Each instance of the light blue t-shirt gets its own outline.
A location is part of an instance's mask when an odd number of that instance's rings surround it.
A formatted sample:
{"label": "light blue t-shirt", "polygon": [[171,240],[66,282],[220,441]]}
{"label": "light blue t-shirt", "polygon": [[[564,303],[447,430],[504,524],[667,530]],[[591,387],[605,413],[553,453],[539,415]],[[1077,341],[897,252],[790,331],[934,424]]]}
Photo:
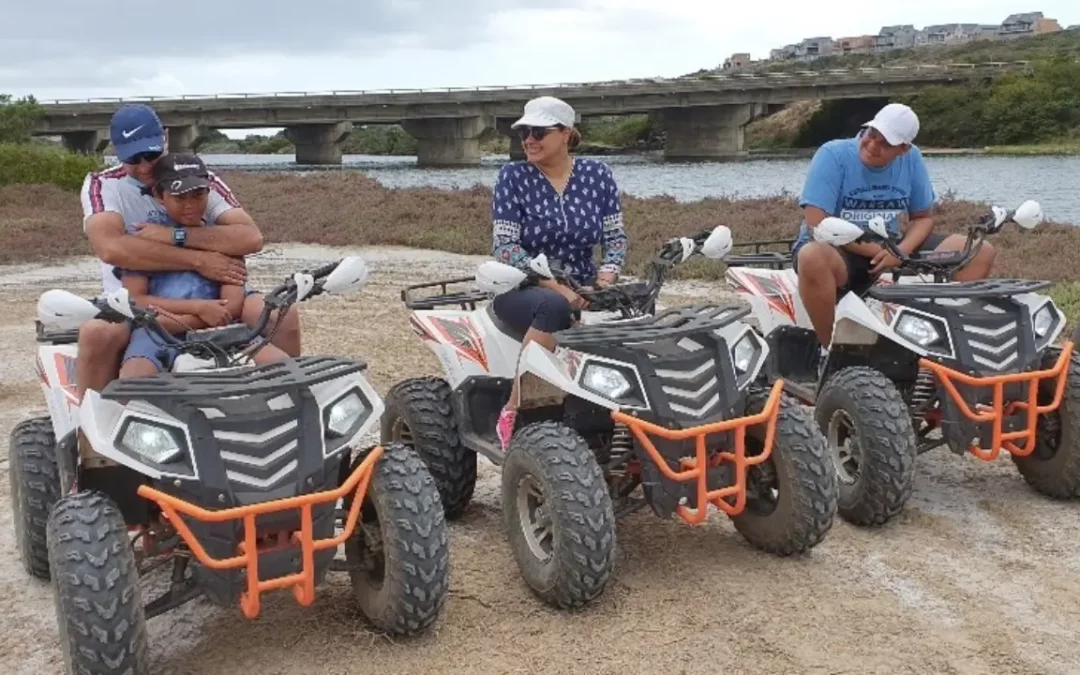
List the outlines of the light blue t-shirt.
{"label": "light blue t-shirt", "polygon": [[[221,284],[205,277],[194,271],[164,271],[146,272],[127,270],[121,270],[124,276],[135,275],[148,277],[148,295],[172,299],[199,299],[206,300],[221,299]],[[146,222],[176,227],[177,225],[163,209],[149,214]],[[132,234],[136,231],[132,222],[126,222],[127,233]]]}
{"label": "light blue t-shirt", "polygon": [[[937,199],[923,158],[916,145],[884,168],[867,167],[859,157],[859,137],[829,141],[821,146],[812,159],[799,202],[801,208],[810,205],[818,207],[830,215],[845,219],[867,229],[869,220],[878,216],[883,218],[890,233],[900,235],[901,214],[918,212],[930,208]],[[795,249],[810,240],[810,230],[804,219],[801,225]]]}

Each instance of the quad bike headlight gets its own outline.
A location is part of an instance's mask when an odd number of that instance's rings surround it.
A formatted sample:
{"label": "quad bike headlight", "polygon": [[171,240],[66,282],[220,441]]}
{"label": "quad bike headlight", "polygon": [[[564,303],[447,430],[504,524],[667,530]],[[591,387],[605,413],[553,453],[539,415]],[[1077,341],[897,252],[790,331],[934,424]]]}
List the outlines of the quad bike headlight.
{"label": "quad bike headlight", "polygon": [[1055,326],[1057,318],[1052,303],[1047,302],[1034,314],[1032,319],[1034,331],[1037,338],[1045,338]]}
{"label": "quad bike headlight", "polygon": [[928,317],[908,312],[901,312],[896,322],[894,330],[897,334],[929,351],[944,353],[948,352],[947,329],[943,323]]}
{"label": "quad bike headlight", "polygon": [[164,464],[177,460],[183,455],[184,447],[178,432],[168,427],[140,420],[131,420],[126,426],[120,442],[126,450],[157,464]]}
{"label": "quad bike headlight", "polygon": [[736,343],[732,349],[732,358],[733,364],[737,371],[741,375],[747,373],[752,368],[757,351],[757,346],[749,331],[745,336]]}
{"label": "quad bike headlight", "polygon": [[325,428],[327,433],[335,437],[344,437],[357,425],[365,411],[365,405],[356,391],[351,391],[338,400],[327,409],[325,420]]}
{"label": "quad bike headlight", "polygon": [[621,398],[631,391],[632,386],[624,374],[614,368],[596,364],[590,364],[583,375],[581,380],[582,386],[606,397],[613,400]]}

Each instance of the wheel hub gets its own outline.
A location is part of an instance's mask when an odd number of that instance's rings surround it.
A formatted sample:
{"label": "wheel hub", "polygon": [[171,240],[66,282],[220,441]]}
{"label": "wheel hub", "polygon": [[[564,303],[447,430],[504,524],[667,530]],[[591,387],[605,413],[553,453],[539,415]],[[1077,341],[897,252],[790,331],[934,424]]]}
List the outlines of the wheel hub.
{"label": "wheel hub", "polygon": [[539,560],[546,561],[550,559],[553,553],[554,524],[541,486],[532,476],[525,474],[519,482],[517,493],[517,507],[521,527],[530,552]]}
{"label": "wheel hub", "polygon": [[854,423],[846,411],[841,409],[834,412],[829,421],[827,437],[829,448],[837,473],[838,479],[846,484],[853,484],[858,481],[862,450]]}

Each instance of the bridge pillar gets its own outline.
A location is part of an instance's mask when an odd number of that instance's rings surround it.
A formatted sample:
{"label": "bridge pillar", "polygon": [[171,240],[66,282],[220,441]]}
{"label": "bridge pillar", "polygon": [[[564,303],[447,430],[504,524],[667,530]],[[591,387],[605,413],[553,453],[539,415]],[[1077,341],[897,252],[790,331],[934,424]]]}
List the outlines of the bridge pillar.
{"label": "bridge pillar", "polygon": [[480,139],[486,129],[493,125],[488,117],[448,118],[406,119],[402,121],[403,129],[418,141],[418,166],[443,167],[477,165],[481,160]]}
{"label": "bridge pillar", "polygon": [[516,133],[511,127],[516,118],[496,118],[496,125],[497,131],[502,135],[509,137],[509,156],[511,161],[524,160],[526,156],[521,142]]}
{"label": "bridge pillar", "polygon": [[103,153],[105,149],[109,146],[110,140],[108,128],[99,130],[66,132],[61,135],[62,145],[71,152],[94,155]]}
{"label": "bridge pillar", "polygon": [[322,123],[290,125],[285,128],[285,136],[295,147],[295,160],[297,164],[317,165],[324,164],[340,164],[342,160],[342,146],[352,130],[353,126],[351,122],[340,122],[336,123]]}
{"label": "bridge pillar", "polygon": [[183,126],[172,126],[166,127],[169,152],[186,153],[196,153],[198,148],[206,138],[206,128],[196,125],[185,125]]}
{"label": "bridge pillar", "polygon": [[663,109],[663,125],[666,135],[664,156],[666,161],[690,161],[736,159],[748,156],[745,146],[744,127],[763,111],[758,104],[738,104],[732,105],[669,108]]}

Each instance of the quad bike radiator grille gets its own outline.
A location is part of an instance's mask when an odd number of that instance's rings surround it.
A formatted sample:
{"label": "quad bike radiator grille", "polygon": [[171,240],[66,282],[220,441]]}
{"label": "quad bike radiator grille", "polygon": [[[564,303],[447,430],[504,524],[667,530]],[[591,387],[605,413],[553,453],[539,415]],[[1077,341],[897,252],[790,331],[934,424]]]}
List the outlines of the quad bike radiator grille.
{"label": "quad bike radiator grille", "polygon": [[[253,396],[221,402],[235,405],[201,409],[211,426],[227,479],[236,489],[265,491],[295,477],[299,463],[300,421],[289,394],[272,398]],[[242,400],[245,411],[221,409],[238,406]]]}
{"label": "quad bike radiator grille", "polygon": [[976,300],[968,303],[958,311],[958,339],[963,341],[975,366],[995,372],[1002,372],[1022,366],[1018,361],[1021,348],[1021,329],[1020,312],[1016,307],[1005,303],[999,304],[982,300]]}
{"label": "quad bike radiator grille", "polygon": [[696,424],[723,415],[726,402],[724,382],[724,371],[711,342],[685,337],[677,340],[673,339],[657,341],[647,346],[649,358],[654,368],[660,391],[676,418],[688,420]]}

